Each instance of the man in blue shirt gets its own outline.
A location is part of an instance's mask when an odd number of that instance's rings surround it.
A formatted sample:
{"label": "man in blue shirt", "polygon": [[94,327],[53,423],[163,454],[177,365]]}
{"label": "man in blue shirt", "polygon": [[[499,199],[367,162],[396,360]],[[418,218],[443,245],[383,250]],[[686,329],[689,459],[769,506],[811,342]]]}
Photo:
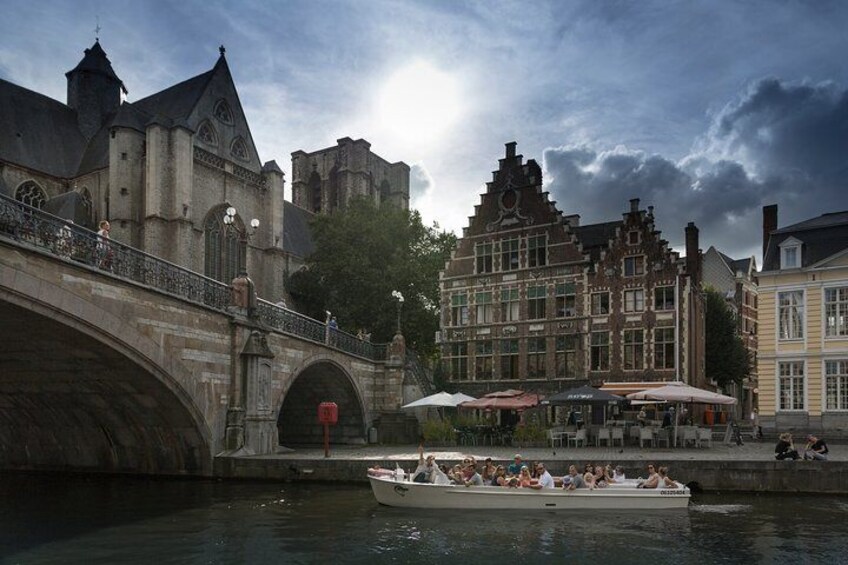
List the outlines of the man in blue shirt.
{"label": "man in blue shirt", "polygon": [[508,465],[507,470],[507,476],[519,476],[520,472],[523,465],[522,458],[520,454],[516,454],[514,457],[514,462]]}

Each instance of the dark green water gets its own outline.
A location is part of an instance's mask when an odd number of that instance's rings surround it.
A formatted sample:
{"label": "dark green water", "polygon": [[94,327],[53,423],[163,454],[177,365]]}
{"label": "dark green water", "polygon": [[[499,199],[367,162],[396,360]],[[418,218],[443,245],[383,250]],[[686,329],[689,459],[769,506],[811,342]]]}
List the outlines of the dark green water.
{"label": "dark green water", "polygon": [[467,511],[409,511],[378,506],[368,487],[132,479],[127,478],[0,475],[0,559],[4,563],[420,563],[591,563],[606,565],[621,563],[844,563],[848,558],[848,497],[773,495],[698,495],[688,510],[651,513],[642,512],[548,513]]}

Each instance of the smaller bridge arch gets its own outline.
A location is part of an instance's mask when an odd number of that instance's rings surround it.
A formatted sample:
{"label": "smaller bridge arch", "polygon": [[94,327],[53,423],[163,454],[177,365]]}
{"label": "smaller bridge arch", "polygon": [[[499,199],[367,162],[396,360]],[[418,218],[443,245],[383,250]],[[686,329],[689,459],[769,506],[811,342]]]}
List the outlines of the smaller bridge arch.
{"label": "smaller bridge arch", "polygon": [[339,423],[330,427],[330,440],[335,443],[362,443],[366,442],[367,413],[363,400],[363,396],[355,380],[345,368],[328,355],[307,360],[294,374],[291,384],[283,394],[277,419],[279,441],[281,445],[303,444],[317,444],[323,442],[323,427],[317,423],[317,407],[320,402],[335,402],[339,407]]}

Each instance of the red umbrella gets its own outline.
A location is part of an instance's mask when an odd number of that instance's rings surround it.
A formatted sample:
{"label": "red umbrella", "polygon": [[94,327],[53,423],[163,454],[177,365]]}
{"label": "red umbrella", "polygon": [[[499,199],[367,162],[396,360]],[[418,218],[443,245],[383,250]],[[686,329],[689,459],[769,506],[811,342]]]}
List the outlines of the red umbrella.
{"label": "red umbrella", "polygon": [[481,409],[520,410],[531,408],[538,405],[542,397],[534,393],[525,393],[518,391],[519,395],[501,396],[493,396],[501,393],[493,393],[477,400],[465,402],[459,405],[463,408]]}

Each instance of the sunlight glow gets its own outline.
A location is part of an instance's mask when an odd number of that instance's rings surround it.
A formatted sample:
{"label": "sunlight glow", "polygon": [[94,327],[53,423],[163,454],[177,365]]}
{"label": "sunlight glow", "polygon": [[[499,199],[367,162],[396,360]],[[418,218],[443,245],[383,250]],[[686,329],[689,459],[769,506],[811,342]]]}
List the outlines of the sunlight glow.
{"label": "sunlight glow", "polygon": [[448,73],[442,71],[425,61],[417,61],[398,71],[387,80],[380,93],[377,110],[383,127],[405,142],[429,144],[437,140],[457,119],[461,112],[460,94],[456,79]]}

